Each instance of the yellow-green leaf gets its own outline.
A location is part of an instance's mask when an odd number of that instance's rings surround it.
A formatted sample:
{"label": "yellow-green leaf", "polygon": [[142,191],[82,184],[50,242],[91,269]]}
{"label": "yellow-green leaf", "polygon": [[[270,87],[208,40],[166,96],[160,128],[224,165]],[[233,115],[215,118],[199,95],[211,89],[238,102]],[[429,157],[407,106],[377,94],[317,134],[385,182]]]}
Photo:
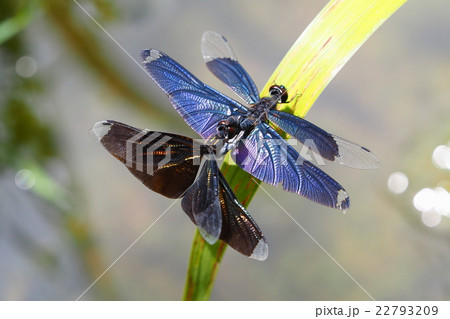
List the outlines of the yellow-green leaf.
{"label": "yellow-green leaf", "polygon": [[280,63],[261,92],[261,96],[268,96],[269,87],[274,84],[283,85],[288,89],[290,103],[283,104],[282,109],[297,116],[303,117],[311,107],[320,94],[332,79],[351,57],[375,30],[407,0],[342,0],[340,1],[330,1],[297,40]]}

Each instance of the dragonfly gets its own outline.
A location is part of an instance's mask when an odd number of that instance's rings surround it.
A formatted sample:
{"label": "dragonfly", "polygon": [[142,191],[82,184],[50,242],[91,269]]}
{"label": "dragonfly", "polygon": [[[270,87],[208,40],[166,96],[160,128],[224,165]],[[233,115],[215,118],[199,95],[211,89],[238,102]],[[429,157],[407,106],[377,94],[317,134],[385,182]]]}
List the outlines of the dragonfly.
{"label": "dragonfly", "polygon": [[168,198],[182,198],[181,205],[183,210],[197,227],[202,236],[210,245],[221,239],[234,249],[244,255],[254,259],[262,261],[268,257],[268,245],[260,229],[251,216],[237,199],[218,167],[211,147],[184,136],[168,133],[139,129],[117,121],[107,120],[95,123],[91,130],[93,134],[107,151],[126,166],[129,171],[148,188]]}
{"label": "dragonfly", "polygon": [[169,98],[174,107],[191,128],[211,144],[221,141],[223,145],[219,150],[217,156],[222,156],[230,151],[233,159],[237,165],[261,181],[273,185],[281,184],[284,190],[299,194],[319,204],[343,210],[349,209],[350,203],[348,194],[342,186],[315,165],[300,155],[270,124],[273,124],[299,141],[322,158],[355,168],[369,169],[378,167],[379,163],[375,155],[366,148],[327,132],[319,127],[303,119],[277,109],[278,105],[288,102],[288,90],[281,83],[272,85],[269,91],[270,96],[260,98],[256,84],[238,61],[231,46],[223,35],[207,30],[203,35],[201,47],[203,58],[209,70],[245,102],[246,106],[205,84],[177,62],[164,53],[154,49],[142,50],[141,55],[144,66],[148,73]]}

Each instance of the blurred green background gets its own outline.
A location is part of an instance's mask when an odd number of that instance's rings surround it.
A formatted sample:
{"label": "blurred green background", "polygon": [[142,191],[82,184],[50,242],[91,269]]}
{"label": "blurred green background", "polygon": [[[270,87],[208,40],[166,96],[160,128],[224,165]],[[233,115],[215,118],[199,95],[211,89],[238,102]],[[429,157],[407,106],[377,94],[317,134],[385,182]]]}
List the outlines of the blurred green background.
{"label": "blurred green background", "polygon": [[[156,85],[136,63],[72,1],[5,1],[0,2],[0,300],[74,300],[125,251],[135,239],[164,212],[173,201],[148,190],[89,136],[89,130],[95,121],[113,119],[138,127],[177,133],[197,138]],[[364,171],[331,164],[324,169],[345,187],[351,197],[353,207],[345,214],[313,203],[301,197],[267,185],[262,185],[376,300],[448,300],[450,296],[450,88],[450,3],[445,0],[436,0],[431,4],[425,1],[408,1],[370,38],[329,85],[308,114],[307,119],[328,131],[370,148],[381,161],[381,169]],[[240,61],[261,89],[286,52],[327,1],[210,1],[96,0],[79,2],[137,62],[141,48],[156,48],[166,52],[208,84],[233,97],[229,90],[209,73],[203,63],[199,47],[202,33],[212,29],[226,36],[233,46]],[[250,260],[230,249],[225,254],[212,295],[213,300],[368,300],[369,296],[260,189],[248,209],[265,234],[271,250],[266,262]],[[194,226],[177,203],[83,296],[82,300],[178,300],[182,295]]]}

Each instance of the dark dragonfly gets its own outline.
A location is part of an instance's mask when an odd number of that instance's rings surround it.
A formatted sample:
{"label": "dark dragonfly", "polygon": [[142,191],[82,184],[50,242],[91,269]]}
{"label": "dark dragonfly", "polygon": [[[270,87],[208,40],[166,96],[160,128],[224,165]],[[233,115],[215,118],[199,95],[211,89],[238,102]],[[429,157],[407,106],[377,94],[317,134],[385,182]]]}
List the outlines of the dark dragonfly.
{"label": "dark dragonfly", "polygon": [[237,165],[257,178],[269,184],[275,185],[282,183],[283,189],[296,193],[316,202],[327,206],[345,210],[350,206],[349,196],[342,186],[313,164],[305,159],[269,125],[269,120],[288,134],[294,137],[314,152],[326,159],[357,168],[378,168],[378,160],[368,149],[329,133],[303,119],[276,109],[277,104],[288,101],[288,90],[281,85],[273,85],[270,90],[270,96],[260,98],[255,84],[244,68],[240,65],[230,45],[224,37],[214,32],[209,31],[204,34],[202,40],[202,54],[209,70],[228,86],[250,106],[248,107],[226,96],[203,83],[178,63],[162,52],[153,49],[143,50],[141,54],[145,68],[153,79],[168,96],[177,111],[194,130],[210,143],[225,142],[219,153],[219,157],[232,149],[232,156]]}
{"label": "dark dragonfly", "polygon": [[108,152],[124,164],[131,173],[150,189],[169,198],[182,198],[182,208],[199,230],[204,239],[211,244],[220,239],[239,252],[251,258],[264,261],[268,255],[268,246],[260,229],[250,215],[236,198],[219,169],[210,146],[199,143],[190,138],[174,134],[138,129],[119,122],[109,120],[95,123],[91,131]]}

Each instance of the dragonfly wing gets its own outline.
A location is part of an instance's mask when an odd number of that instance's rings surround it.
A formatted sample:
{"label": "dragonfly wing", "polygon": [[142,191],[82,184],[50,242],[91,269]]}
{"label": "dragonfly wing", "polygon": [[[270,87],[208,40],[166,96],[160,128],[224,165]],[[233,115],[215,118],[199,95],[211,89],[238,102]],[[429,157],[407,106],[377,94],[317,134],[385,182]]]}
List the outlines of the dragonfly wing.
{"label": "dragonfly wing", "polygon": [[149,74],[170,99],[174,107],[192,129],[206,139],[216,132],[217,123],[235,113],[243,113],[247,112],[247,108],[203,83],[177,62],[162,52],[152,49],[141,51],[141,56],[143,60],[143,64]]}
{"label": "dragonfly wing", "polygon": [[265,123],[260,123],[252,132],[246,140],[240,142],[235,151],[235,162],[242,168],[257,178],[269,184],[276,185],[281,182],[284,190],[299,194],[311,200],[323,205],[339,209],[347,209],[349,206],[349,199],[347,193],[340,184],[310,162],[302,158],[295,149],[284,140],[278,133]]}
{"label": "dragonfly wing", "polygon": [[197,174],[199,166],[194,164],[201,161],[201,144],[195,142],[191,139],[180,135],[138,129],[119,122],[109,120],[95,123],[91,131],[106,150],[124,164],[131,173],[150,189],[169,198],[180,198],[193,183]]}
{"label": "dragonfly wing", "polygon": [[279,146],[284,140],[280,137],[281,141],[273,138],[269,131],[270,128],[264,124],[258,124],[245,139],[239,141],[236,148],[233,151],[232,156],[237,165],[258,179],[266,183],[273,185],[277,185],[280,181],[280,155]]}
{"label": "dragonfly wing", "polygon": [[196,180],[188,190],[182,200],[182,207],[185,212],[197,226],[203,238],[210,244],[214,244],[220,236],[222,227],[222,220],[221,203],[219,195],[219,170],[215,158],[211,155],[206,155],[206,158]]}
{"label": "dragonfly wing", "polygon": [[[268,255],[268,246],[264,237],[259,227],[250,215],[236,198],[222,174],[218,170],[219,178],[219,192],[218,197],[220,201],[220,209],[222,220],[222,227],[219,238],[225,242],[231,247],[244,255],[257,260],[265,260]],[[197,225],[197,221],[194,216],[194,208],[196,204],[194,203],[196,192],[192,191],[188,191],[182,201],[182,205],[183,209],[193,222]]]}
{"label": "dragonfly wing", "polygon": [[294,148],[286,143],[286,148],[282,148],[281,153],[281,176],[283,189],[292,192],[299,194],[313,201],[326,206],[338,209],[345,210],[349,208],[350,204],[349,196],[343,187],[332,178],[310,162],[302,158]]}
{"label": "dragonfly wing", "polygon": [[379,162],[375,155],[366,148],[329,133],[317,126],[303,119],[288,113],[276,110],[270,110],[268,114],[268,119],[288,134],[294,137],[317,154],[330,161],[335,161],[347,166],[362,169],[373,169],[379,167]]}
{"label": "dragonfly wing", "polygon": [[268,246],[264,237],[259,227],[250,215],[236,198],[222,174],[220,174],[220,187],[219,191],[222,210],[222,231],[220,237],[220,239],[224,241],[235,250],[251,258],[262,261],[268,258]]}
{"label": "dragonfly wing", "polygon": [[224,36],[212,31],[208,31],[203,34],[201,45],[201,47],[203,58],[208,68],[212,73],[229,87],[240,97],[249,104],[256,103],[259,99],[258,89],[252,79],[238,61],[233,51],[231,46]]}

